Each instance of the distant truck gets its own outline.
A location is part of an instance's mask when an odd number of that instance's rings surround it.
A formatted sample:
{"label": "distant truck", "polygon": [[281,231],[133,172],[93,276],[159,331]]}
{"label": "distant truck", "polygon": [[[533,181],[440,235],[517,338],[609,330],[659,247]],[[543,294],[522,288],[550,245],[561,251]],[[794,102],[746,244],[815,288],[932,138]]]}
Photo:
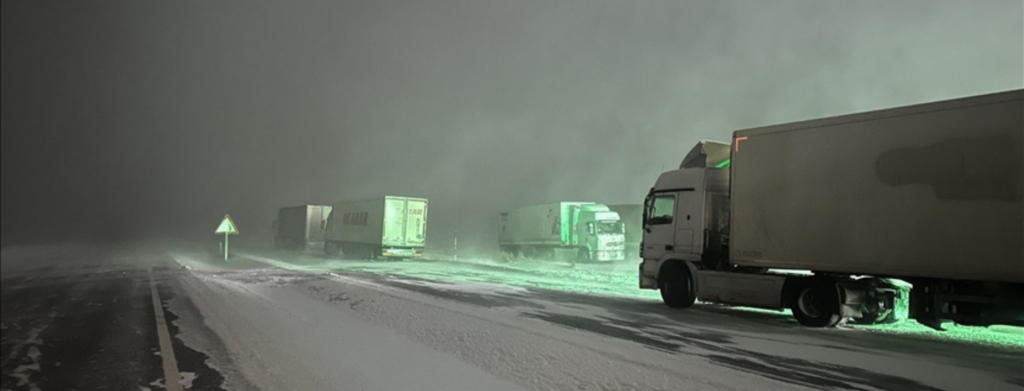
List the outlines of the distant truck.
{"label": "distant truck", "polygon": [[324,234],[325,222],[331,210],[331,206],[319,205],[302,205],[298,206],[279,208],[277,219],[273,223],[275,234],[274,241],[275,247],[296,249],[322,246],[324,242]]}
{"label": "distant truck", "polygon": [[618,205],[608,205],[609,209],[619,214],[620,219],[624,226],[624,249],[626,259],[636,259],[640,258],[640,243],[642,238],[643,212],[643,204],[620,204]]}
{"label": "distant truck", "polygon": [[[645,200],[642,262],[639,267],[640,288],[660,289],[663,300],[669,307],[689,307],[696,300],[773,309],[789,308],[801,325],[830,328],[846,317],[865,323],[889,320],[897,291],[890,278],[910,282],[909,317],[938,330],[944,320],[967,325],[1006,324],[1024,326],[1024,130],[1024,90],[1006,92],[864,113],[736,131],[731,144],[701,142],[683,160],[679,169],[661,174]],[[811,271],[801,275],[786,271]]]}
{"label": "distant truck", "polygon": [[350,201],[334,204],[326,226],[324,250],[329,255],[344,254],[346,258],[374,259],[379,257],[408,259],[421,256],[426,240],[427,212],[427,199],[422,198],[391,196],[384,196],[366,200]]}
{"label": "distant truck", "polygon": [[499,246],[502,252],[510,255],[543,258],[569,258],[577,260],[620,261],[624,259],[623,248],[623,225],[617,213],[610,210],[606,205],[589,202],[557,202],[526,207],[500,212],[499,217]]}

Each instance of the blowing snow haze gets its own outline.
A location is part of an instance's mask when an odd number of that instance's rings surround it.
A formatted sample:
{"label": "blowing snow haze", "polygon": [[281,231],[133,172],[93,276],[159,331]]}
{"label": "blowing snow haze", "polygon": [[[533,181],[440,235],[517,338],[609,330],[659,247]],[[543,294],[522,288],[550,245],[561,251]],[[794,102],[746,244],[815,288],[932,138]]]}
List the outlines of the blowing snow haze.
{"label": "blowing snow haze", "polygon": [[640,3],[603,1],[216,2],[2,2],[2,227],[4,244],[82,238],[131,239],[153,235],[207,239],[224,213],[230,213],[245,237],[268,241],[277,207],[395,194],[427,197],[431,202],[428,246],[447,246],[455,229],[468,245],[495,247],[496,214],[501,209],[562,200],[639,203],[661,168],[674,168],[697,139],[728,140],[734,129],[1022,88],[1024,76],[1024,4],[1019,0],[973,2],[953,1],[847,2],[831,1],[689,1]]}

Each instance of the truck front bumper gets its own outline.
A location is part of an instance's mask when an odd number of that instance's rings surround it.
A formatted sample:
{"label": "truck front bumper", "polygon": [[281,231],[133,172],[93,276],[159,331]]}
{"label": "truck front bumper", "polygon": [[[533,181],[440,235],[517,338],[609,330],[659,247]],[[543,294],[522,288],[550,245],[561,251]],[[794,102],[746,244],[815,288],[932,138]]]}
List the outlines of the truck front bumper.
{"label": "truck front bumper", "polygon": [[595,254],[594,260],[599,261],[621,261],[625,259],[625,255],[624,251],[620,249],[621,250],[607,250],[597,251]]}
{"label": "truck front bumper", "polygon": [[643,260],[639,265],[639,285],[641,289],[658,289],[657,280],[658,260]]}

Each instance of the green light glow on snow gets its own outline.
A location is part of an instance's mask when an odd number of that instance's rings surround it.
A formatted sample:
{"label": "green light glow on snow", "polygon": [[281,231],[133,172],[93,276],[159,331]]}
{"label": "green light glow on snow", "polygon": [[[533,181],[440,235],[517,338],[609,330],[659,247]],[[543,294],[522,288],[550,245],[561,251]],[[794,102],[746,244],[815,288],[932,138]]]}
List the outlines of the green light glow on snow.
{"label": "green light glow on snow", "polygon": [[715,165],[715,168],[722,168],[729,167],[731,164],[731,159],[727,159]]}

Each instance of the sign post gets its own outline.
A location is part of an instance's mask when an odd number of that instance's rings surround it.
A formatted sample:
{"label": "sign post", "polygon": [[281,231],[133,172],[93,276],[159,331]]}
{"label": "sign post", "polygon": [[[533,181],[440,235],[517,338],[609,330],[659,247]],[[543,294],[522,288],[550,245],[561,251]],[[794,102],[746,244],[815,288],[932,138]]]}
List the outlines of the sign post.
{"label": "sign post", "polygon": [[224,218],[216,230],[214,234],[224,234],[224,260],[226,261],[228,258],[228,239],[230,235],[235,235],[239,233],[236,226],[228,214],[225,214]]}

